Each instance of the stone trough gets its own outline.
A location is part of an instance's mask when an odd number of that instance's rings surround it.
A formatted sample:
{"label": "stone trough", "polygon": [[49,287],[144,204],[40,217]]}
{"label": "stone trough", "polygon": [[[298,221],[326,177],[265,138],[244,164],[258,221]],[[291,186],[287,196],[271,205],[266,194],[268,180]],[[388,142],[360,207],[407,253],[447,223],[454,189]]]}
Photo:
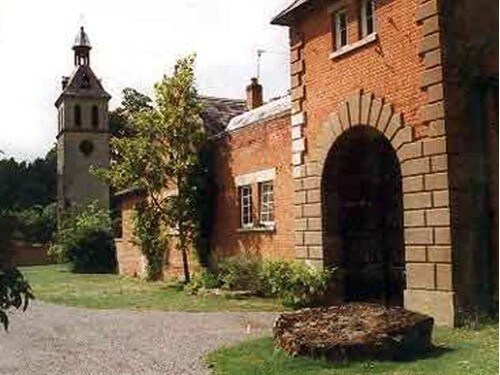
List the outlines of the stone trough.
{"label": "stone trough", "polygon": [[433,318],[398,307],[386,307],[381,305],[362,303],[349,303],[344,305],[305,309],[282,314],[276,319],[273,329],[274,344],[292,356],[301,356],[324,357],[332,361],[339,361],[365,359],[389,360],[408,359],[427,351],[432,347],[431,343],[433,324]]}

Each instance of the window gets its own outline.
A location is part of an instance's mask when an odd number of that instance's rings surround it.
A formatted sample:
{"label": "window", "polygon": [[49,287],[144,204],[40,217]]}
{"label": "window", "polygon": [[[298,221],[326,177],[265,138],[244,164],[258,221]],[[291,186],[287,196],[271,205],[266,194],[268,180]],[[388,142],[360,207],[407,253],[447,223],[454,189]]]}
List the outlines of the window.
{"label": "window", "polygon": [[362,37],[365,37],[375,32],[374,8],[374,0],[363,0],[361,10]]}
{"label": "window", "polygon": [[92,107],[92,125],[94,128],[98,128],[99,122],[98,106],[94,105]]}
{"label": "window", "polygon": [[63,125],[62,122],[62,110],[63,109],[59,108],[58,113],[58,132],[61,132],[62,130]]}
{"label": "window", "polygon": [[240,186],[240,196],[241,218],[241,227],[248,227],[252,225],[252,190],[250,185]]}
{"label": "window", "polygon": [[263,224],[274,224],[274,198],[273,183],[274,182],[270,181],[260,183],[260,197],[261,201],[260,216],[260,222]]}
{"label": "window", "polygon": [[76,126],[81,126],[81,110],[79,105],[76,105],[74,108],[74,122]]}
{"label": "window", "polygon": [[335,49],[337,50],[347,45],[347,14],[345,9],[338,11],[334,13],[334,19],[335,41]]}

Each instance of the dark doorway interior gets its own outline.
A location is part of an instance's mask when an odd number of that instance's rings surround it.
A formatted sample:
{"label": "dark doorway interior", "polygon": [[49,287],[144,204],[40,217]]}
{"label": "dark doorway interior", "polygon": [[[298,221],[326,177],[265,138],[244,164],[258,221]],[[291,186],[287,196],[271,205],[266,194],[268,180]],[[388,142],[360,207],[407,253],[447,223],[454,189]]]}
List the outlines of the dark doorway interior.
{"label": "dark doorway interior", "polygon": [[401,176],[398,158],[389,141],[380,133],[371,127],[359,126],[346,131],[334,144],[326,160],[322,184],[322,189],[325,230],[325,260],[327,265],[340,267],[342,271],[341,292],[345,301],[359,301],[374,302],[389,305],[402,305],[404,285],[404,242]]}

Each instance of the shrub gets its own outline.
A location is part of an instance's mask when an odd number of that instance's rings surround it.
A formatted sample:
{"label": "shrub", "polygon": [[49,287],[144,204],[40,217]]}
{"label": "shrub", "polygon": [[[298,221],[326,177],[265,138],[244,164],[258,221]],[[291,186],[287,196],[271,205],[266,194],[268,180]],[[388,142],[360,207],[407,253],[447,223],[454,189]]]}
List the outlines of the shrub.
{"label": "shrub", "polygon": [[81,273],[100,273],[115,272],[116,268],[116,262],[115,249],[111,221],[108,213],[100,209],[95,203],[78,209],[74,213],[65,215],[62,221],[56,244],[50,248],[50,253],[60,261],[66,261],[70,262],[70,268],[72,272]]}
{"label": "shrub", "polygon": [[260,275],[262,266],[261,260],[257,257],[249,253],[245,253],[221,261],[218,266],[217,275],[222,287],[231,290],[246,290],[256,294],[259,294],[261,290],[261,279]]}
{"label": "shrub", "polygon": [[217,274],[208,270],[204,269],[200,272],[194,274],[189,284],[186,285],[185,288],[186,291],[191,294],[195,294],[202,290],[207,289],[213,289],[222,287],[222,284]]}
{"label": "shrub", "polygon": [[332,274],[332,270],[319,270],[312,267],[303,262],[295,261],[285,261],[276,260],[272,261],[264,261],[261,273],[262,289],[263,294],[280,298],[285,305],[295,307],[304,307],[317,305],[321,303],[321,298],[327,290]]}
{"label": "shrub", "polygon": [[202,289],[221,288],[232,290],[247,290],[256,295],[278,298],[282,300],[284,305],[292,307],[302,307],[319,305],[333,275],[333,270],[318,270],[302,262],[297,261],[267,260],[263,261],[254,255],[246,253],[220,261],[216,270],[212,272],[205,270],[195,276],[192,281],[186,288],[188,292],[195,293]]}
{"label": "shrub", "polygon": [[109,231],[105,230],[96,229],[89,231],[77,239],[68,250],[68,259],[70,263],[72,272],[79,273],[107,273],[114,272],[116,268],[114,241],[113,237]]}

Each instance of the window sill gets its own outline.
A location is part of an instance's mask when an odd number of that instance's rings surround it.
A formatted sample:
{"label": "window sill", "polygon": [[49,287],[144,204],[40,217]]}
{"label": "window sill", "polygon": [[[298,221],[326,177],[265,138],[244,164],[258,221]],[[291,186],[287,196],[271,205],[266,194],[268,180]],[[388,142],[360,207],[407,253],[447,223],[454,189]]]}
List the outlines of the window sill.
{"label": "window sill", "polygon": [[257,233],[261,232],[268,233],[273,233],[277,230],[276,229],[275,225],[269,225],[252,226],[239,228],[237,229],[237,233]]}
{"label": "window sill", "polygon": [[354,43],[344,46],[337,50],[329,54],[330,59],[336,59],[353,51],[364,46],[374,42],[378,39],[378,35],[375,31],[374,33],[368,35],[362,39]]}

